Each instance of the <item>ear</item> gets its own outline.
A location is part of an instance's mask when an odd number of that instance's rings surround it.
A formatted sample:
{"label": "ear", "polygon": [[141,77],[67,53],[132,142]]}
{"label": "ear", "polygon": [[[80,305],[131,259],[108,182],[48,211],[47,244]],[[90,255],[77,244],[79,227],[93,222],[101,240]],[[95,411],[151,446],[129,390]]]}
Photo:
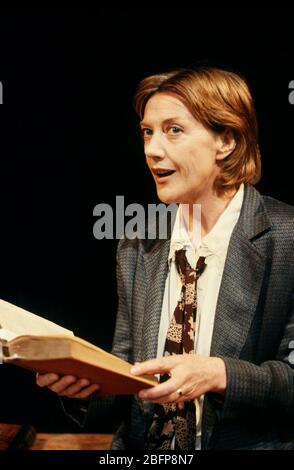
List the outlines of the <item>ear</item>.
{"label": "ear", "polygon": [[225,158],[233,152],[236,146],[236,141],[232,130],[230,129],[226,129],[223,133],[218,135],[218,148],[217,152],[216,157],[217,160],[221,160]]}

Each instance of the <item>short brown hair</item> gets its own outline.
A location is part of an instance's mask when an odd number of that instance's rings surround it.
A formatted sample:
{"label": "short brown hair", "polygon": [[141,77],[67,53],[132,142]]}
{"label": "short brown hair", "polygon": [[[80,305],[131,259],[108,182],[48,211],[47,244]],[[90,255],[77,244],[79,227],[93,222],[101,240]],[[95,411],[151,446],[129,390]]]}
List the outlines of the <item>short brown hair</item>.
{"label": "short brown hair", "polygon": [[228,128],[233,132],[236,142],[236,146],[233,152],[220,162],[221,171],[215,186],[221,191],[228,191],[234,188],[238,188],[242,182],[255,184],[260,180],[261,172],[261,160],[258,142],[258,129],[255,109],[252,96],[245,80],[238,74],[217,68],[207,67],[200,67],[196,69],[183,69],[147,77],[140,82],[135,93],[135,109],[141,120],[148,100],[156,93],[171,93],[176,95],[188,108],[195,118],[208,128],[217,133],[221,133]]}

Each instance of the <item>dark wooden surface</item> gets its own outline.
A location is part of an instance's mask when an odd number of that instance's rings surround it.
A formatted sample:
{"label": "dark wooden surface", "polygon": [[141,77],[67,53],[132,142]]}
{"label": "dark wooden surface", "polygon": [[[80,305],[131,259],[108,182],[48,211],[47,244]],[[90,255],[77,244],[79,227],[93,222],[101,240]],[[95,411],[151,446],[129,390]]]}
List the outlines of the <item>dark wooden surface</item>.
{"label": "dark wooden surface", "polygon": [[113,434],[67,434],[41,433],[37,433],[36,439],[33,446],[32,445],[31,450],[105,450],[109,449],[112,440]]}

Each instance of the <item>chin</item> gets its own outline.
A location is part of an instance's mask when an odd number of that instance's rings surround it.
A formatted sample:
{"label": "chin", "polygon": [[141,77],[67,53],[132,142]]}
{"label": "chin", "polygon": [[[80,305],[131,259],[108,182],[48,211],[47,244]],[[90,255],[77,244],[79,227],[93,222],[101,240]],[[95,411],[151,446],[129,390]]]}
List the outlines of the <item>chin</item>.
{"label": "chin", "polygon": [[157,193],[159,200],[165,204],[175,204],[179,203],[179,201],[175,194],[171,194],[169,191],[159,190]]}

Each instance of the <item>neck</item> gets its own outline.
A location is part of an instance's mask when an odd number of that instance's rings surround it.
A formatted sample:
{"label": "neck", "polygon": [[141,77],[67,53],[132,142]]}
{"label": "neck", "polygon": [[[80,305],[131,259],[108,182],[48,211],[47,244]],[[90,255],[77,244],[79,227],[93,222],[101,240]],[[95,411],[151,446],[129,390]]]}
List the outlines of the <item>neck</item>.
{"label": "neck", "polygon": [[[220,196],[215,193],[211,193],[208,197],[206,194],[204,198],[200,197],[193,204],[189,204],[189,211],[186,217],[186,224],[190,232],[194,234],[194,224],[196,218],[196,223],[201,220],[201,224],[197,224],[201,227],[201,238],[210,232],[220,216],[224,211],[238,190],[234,189],[228,193],[226,193]],[[195,204],[200,205],[201,209],[201,214],[198,209],[195,214]]]}

